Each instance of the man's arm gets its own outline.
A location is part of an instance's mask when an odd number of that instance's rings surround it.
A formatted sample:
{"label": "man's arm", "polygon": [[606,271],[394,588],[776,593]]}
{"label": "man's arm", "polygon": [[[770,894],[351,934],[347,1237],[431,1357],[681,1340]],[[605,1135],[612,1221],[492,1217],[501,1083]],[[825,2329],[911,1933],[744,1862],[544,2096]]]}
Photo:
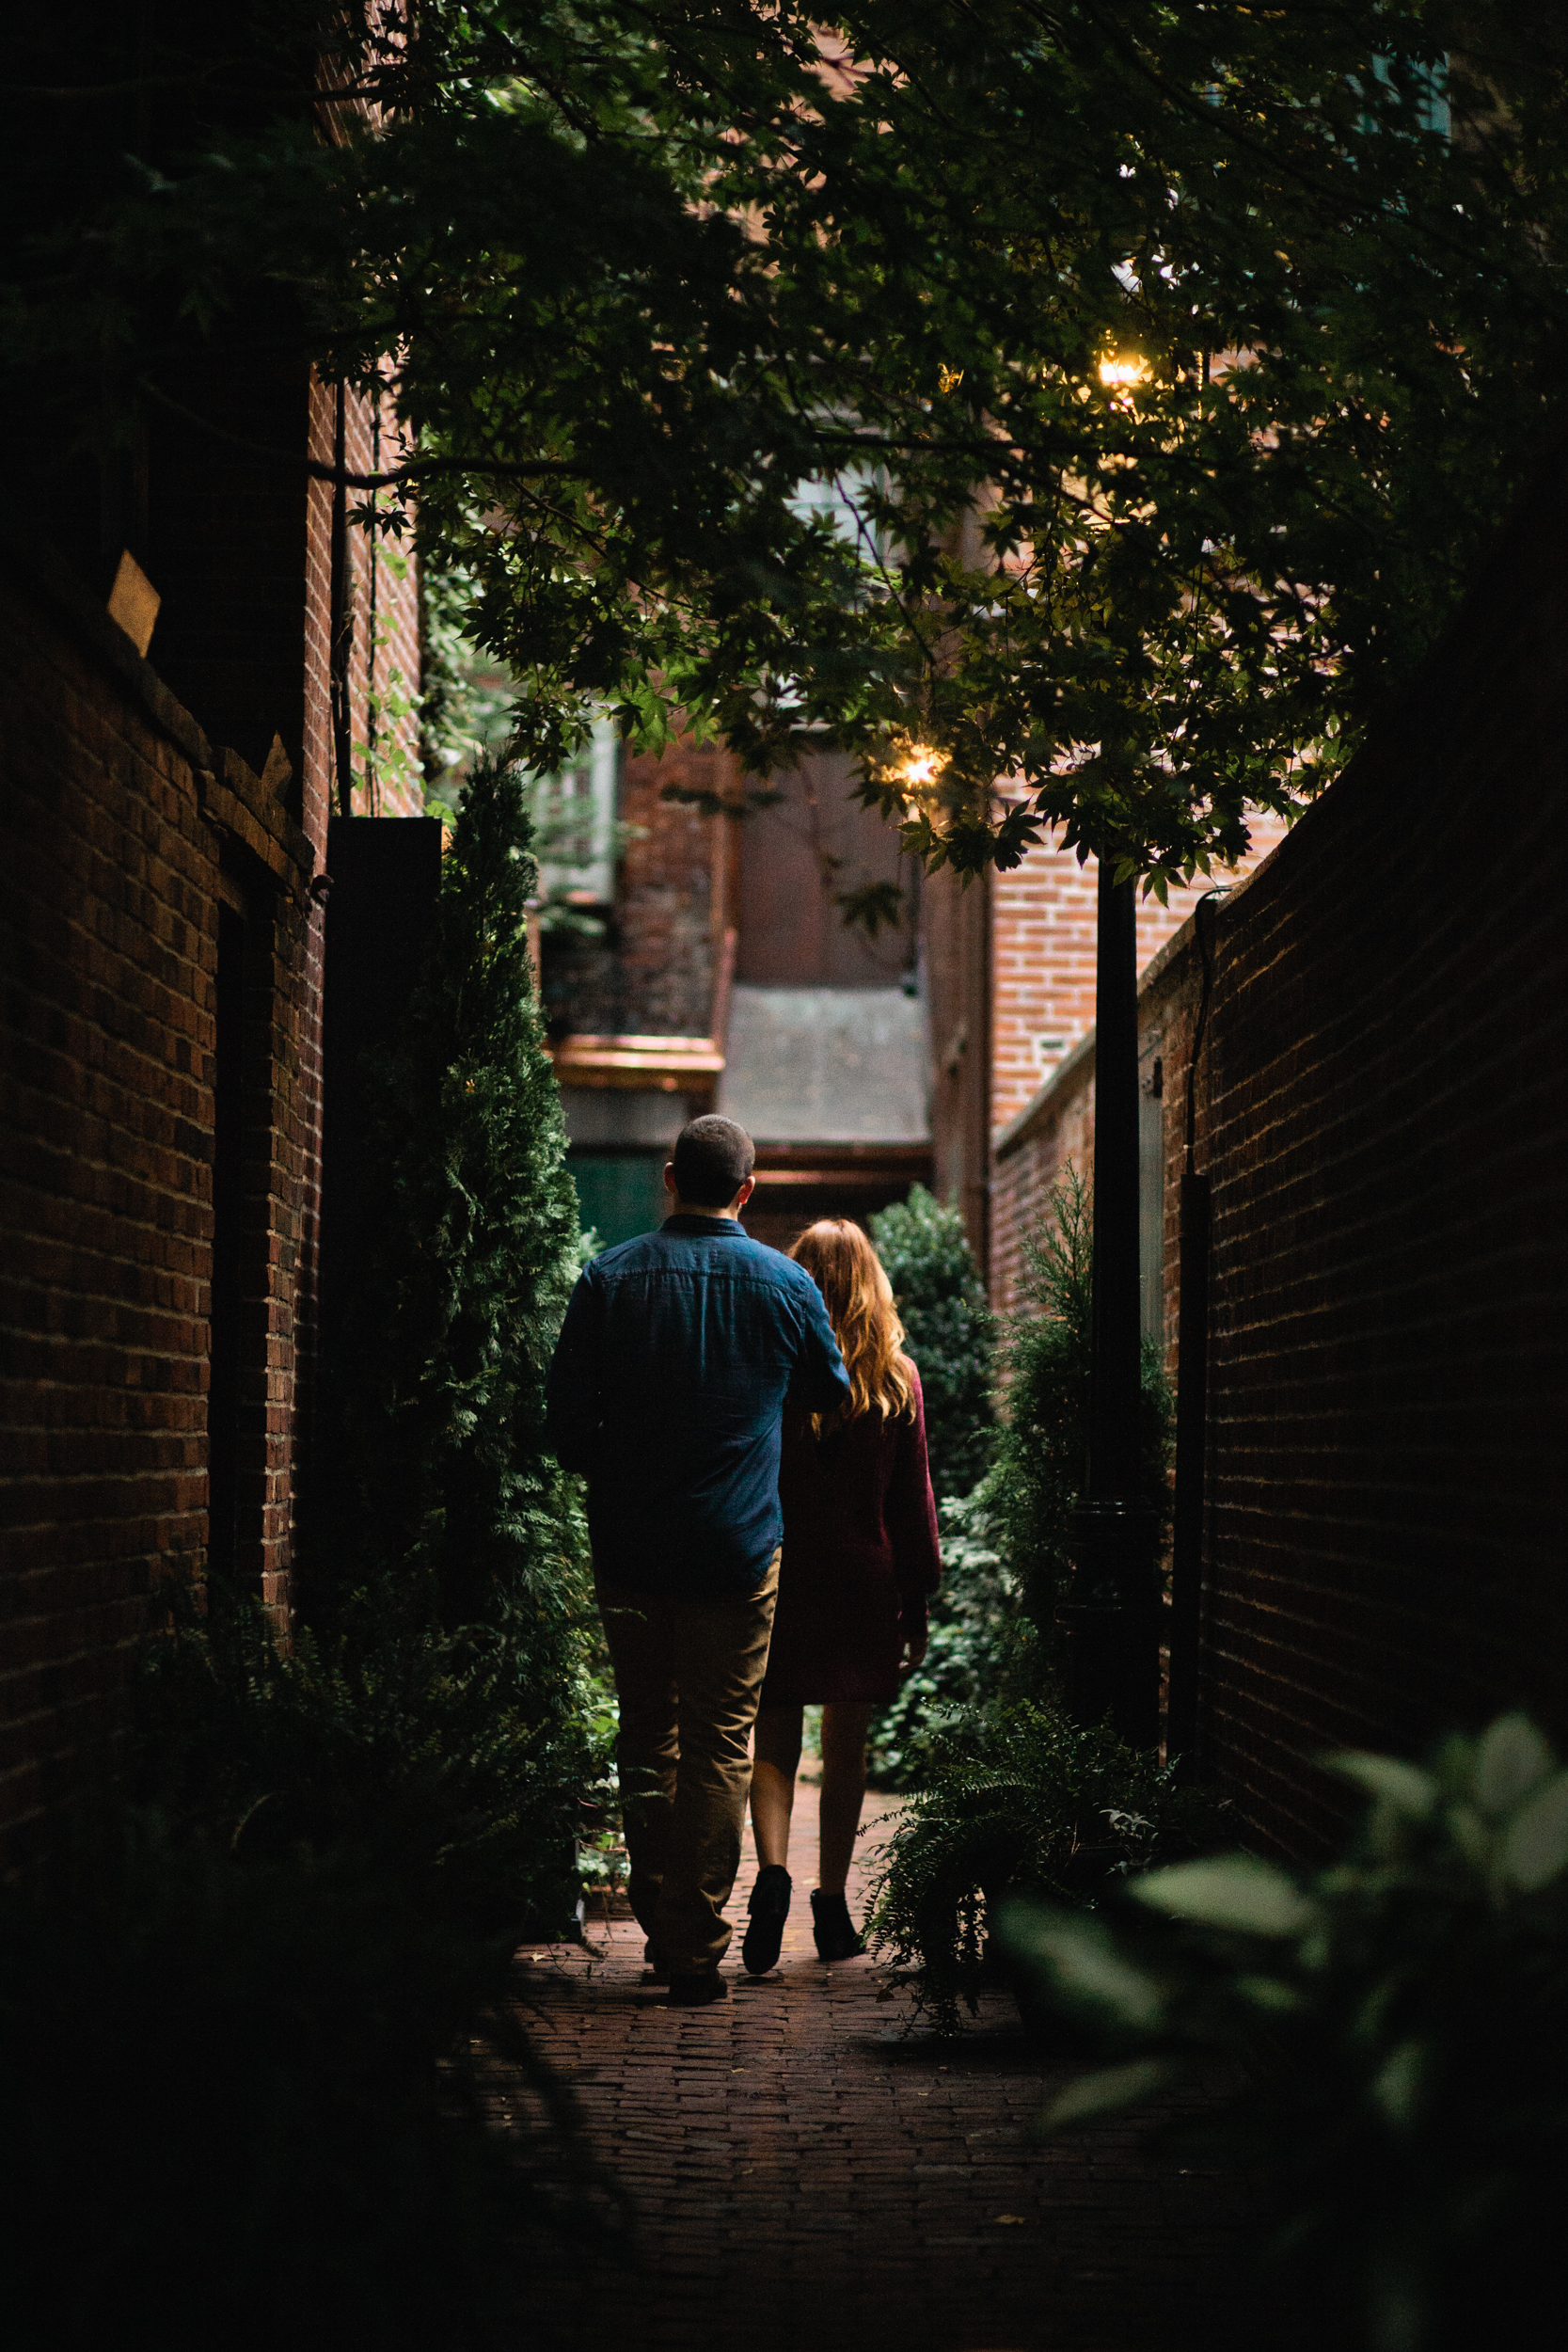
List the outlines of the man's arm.
{"label": "man's arm", "polygon": [[807,1275],[796,1296],[800,1313],[800,1346],[788,1391],[790,1401],[810,1412],[831,1412],[848,1402],[850,1385],[824,1303],[815,1282]]}
{"label": "man's arm", "polygon": [[546,1380],[546,1440],[563,1469],[586,1472],[590,1468],[600,1414],[597,1337],[597,1303],[588,1270],[583,1271],[575,1286]]}

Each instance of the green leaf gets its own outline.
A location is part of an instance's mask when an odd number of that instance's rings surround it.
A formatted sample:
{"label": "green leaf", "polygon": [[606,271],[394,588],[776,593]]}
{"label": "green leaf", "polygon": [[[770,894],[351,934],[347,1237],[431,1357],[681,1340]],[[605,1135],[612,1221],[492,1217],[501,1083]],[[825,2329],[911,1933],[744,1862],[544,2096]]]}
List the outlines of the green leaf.
{"label": "green leaf", "polygon": [[1315,1918],[1315,1907],[1285,1871],[1273,1864],[1244,1854],[1174,1865],[1135,1881],[1128,1890],[1138,1901],[1194,1924],[1272,1937],[1300,1935]]}
{"label": "green leaf", "polygon": [[1509,1826],[1503,1845],[1502,1868],[1504,1876],[1524,1892],[1534,1892],[1560,1874],[1568,1861],[1568,1770],[1560,1771],[1522,1807]]}
{"label": "green leaf", "polygon": [[1159,2024],[1164,2011],[1162,1988],[1119,1954],[1108,1931],[1097,1921],[1011,1905],[1003,1913],[1000,1926],[1008,1949],[1041,1965],[1066,1994],[1107,2010],[1123,2024],[1143,2028]]}
{"label": "green leaf", "polygon": [[1415,2117],[1426,2067],[1426,2049],[1420,2042],[1412,2039],[1400,2044],[1391,2054],[1371,2084],[1371,2097],[1387,2121],[1397,2129],[1406,2129]]}
{"label": "green leaf", "polygon": [[1474,1801],[1482,1813],[1497,1819],[1512,1813],[1551,1772],[1555,1759],[1544,1737],[1526,1714],[1516,1712],[1497,1719],[1485,1733],[1477,1751],[1473,1788]]}
{"label": "green leaf", "polygon": [[1429,1774],[1402,1759],[1369,1752],[1342,1752],[1325,1758],[1326,1767],[1362,1788],[1374,1799],[1413,1820],[1429,1819],[1438,1795],[1436,1784]]}
{"label": "green leaf", "polygon": [[1277,1979],[1256,1974],[1244,1974],[1233,1980],[1236,1995],[1249,2002],[1253,2007],[1276,2014],[1285,2014],[1301,2010],[1305,2006],[1303,1994],[1294,1987]]}
{"label": "green leaf", "polygon": [[1144,2058],[1077,2078],[1049,2105],[1041,2121],[1045,2129],[1052,2131],[1121,2110],[1145,2100],[1170,2079],[1172,2070],[1166,2061]]}

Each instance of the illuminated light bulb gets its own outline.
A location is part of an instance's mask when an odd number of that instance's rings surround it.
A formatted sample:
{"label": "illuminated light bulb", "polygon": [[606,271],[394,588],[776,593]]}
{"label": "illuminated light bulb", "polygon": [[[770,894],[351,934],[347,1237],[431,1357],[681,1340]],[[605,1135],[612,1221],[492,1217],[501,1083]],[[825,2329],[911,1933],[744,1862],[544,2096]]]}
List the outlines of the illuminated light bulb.
{"label": "illuminated light bulb", "polygon": [[1137,356],[1119,355],[1101,361],[1099,368],[1100,380],[1105,387],[1121,387],[1143,383],[1148,380],[1149,370],[1147,362]]}
{"label": "illuminated light bulb", "polygon": [[919,745],[913,747],[903,762],[899,772],[903,783],[917,788],[928,787],[936,781],[945,763],[940,753]]}

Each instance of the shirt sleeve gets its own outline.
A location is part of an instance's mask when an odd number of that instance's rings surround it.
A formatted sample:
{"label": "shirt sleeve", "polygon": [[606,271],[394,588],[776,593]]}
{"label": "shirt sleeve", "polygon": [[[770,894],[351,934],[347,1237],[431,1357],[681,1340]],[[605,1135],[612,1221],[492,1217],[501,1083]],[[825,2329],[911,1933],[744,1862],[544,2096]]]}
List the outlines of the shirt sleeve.
{"label": "shirt sleeve", "polygon": [[800,1346],[788,1390],[788,1401],[808,1412],[831,1413],[849,1400],[850,1385],[820,1292],[808,1275],[795,1292],[795,1302],[800,1314]]}
{"label": "shirt sleeve", "polygon": [[591,1466],[594,1439],[601,1415],[599,1389],[597,1299],[589,1271],[585,1269],[575,1286],[546,1376],[546,1443],[562,1467],[570,1470],[586,1472]]}
{"label": "shirt sleeve", "polygon": [[895,1571],[901,1597],[901,1622],[907,1632],[926,1627],[927,1597],[940,1586],[942,1565],[936,1508],[929,1477],[923,1399],[919,1377],[911,1366],[913,1415],[897,1422],[895,1457],[884,1510],[885,1521],[893,1548]]}

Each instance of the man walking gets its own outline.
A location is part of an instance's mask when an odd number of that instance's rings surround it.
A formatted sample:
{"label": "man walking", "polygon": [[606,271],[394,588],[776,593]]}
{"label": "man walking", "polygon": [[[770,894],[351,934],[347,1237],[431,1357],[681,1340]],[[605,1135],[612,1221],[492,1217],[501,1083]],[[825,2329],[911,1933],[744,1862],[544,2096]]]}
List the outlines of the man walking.
{"label": "man walking", "polygon": [[768,1656],[777,1585],[782,1520],[778,1496],[781,1417],[786,1394],[811,1411],[832,1411],[847,1398],[848,1383],[820,1294],[803,1268],[746,1236],[737,1220],[753,1188],[752,1140],[735,1121],[707,1115],[683,1128],[664,1177],[674,1208],[660,1230],[603,1252],[577,1283],[548,1375],[546,1439],[564,1468],[587,1472],[595,1581],[620,1700],[619,1768],[630,1861],[630,1899],[656,1969],[669,1972],[671,2002],[691,2007],[725,1996],[719,1967],[732,1932],[723,1913],[738,1867],[750,1775],[749,1742]]}

